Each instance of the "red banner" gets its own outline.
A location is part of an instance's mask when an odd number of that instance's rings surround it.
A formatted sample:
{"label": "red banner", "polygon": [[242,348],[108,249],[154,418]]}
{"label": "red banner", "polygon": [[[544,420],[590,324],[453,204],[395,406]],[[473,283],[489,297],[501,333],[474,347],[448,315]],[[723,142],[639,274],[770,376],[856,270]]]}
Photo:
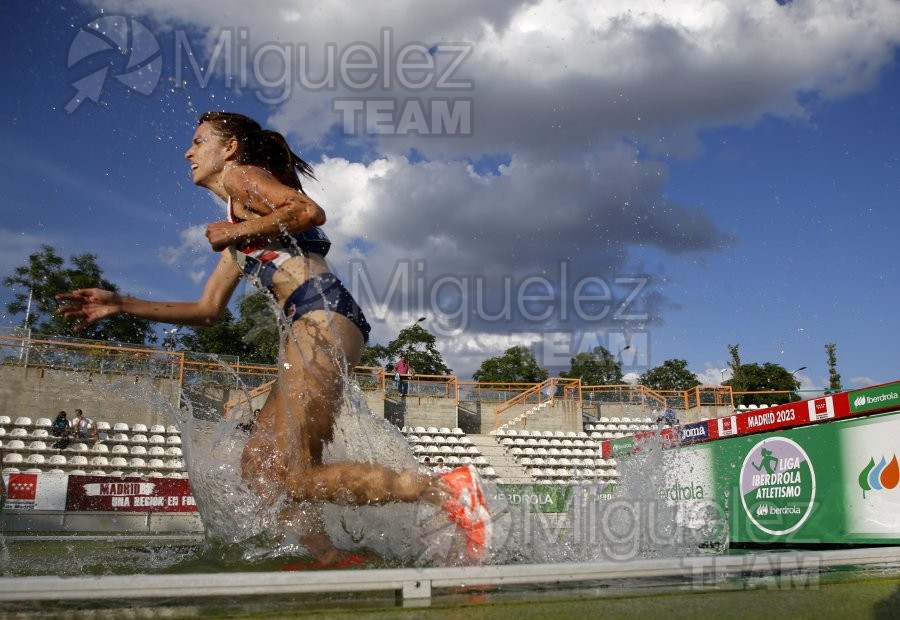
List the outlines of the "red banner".
{"label": "red banner", "polygon": [[[739,411],[732,415],[703,422],[708,425],[708,432],[705,437],[699,436],[693,437],[691,441],[704,441],[736,435],[745,435],[766,432],[824,421],[844,418],[862,414],[851,410],[850,401],[847,391],[817,398],[762,409]],[[601,450],[604,458],[615,456],[613,446],[617,441],[621,444],[626,440],[605,440],[601,442]],[[652,432],[636,433],[629,441],[632,445],[623,447],[625,451],[630,451]],[[667,435],[669,429],[663,429],[663,438],[669,440],[673,439]],[[882,407],[886,410],[892,407]]]}
{"label": "red banner", "polygon": [[843,418],[851,415],[846,392],[817,398],[785,404],[762,409],[744,411],[710,422],[710,439],[738,434],[742,435],[765,432],[834,419]]}
{"label": "red banner", "polygon": [[7,487],[7,498],[4,507],[9,508],[33,508],[35,503],[37,484],[37,474],[31,473],[11,473],[8,478]]}
{"label": "red banner", "polygon": [[135,512],[196,512],[197,508],[191,493],[189,481],[184,479],[156,478],[114,478],[94,476],[81,476],[69,475],[66,502],[66,511],[112,511]]}

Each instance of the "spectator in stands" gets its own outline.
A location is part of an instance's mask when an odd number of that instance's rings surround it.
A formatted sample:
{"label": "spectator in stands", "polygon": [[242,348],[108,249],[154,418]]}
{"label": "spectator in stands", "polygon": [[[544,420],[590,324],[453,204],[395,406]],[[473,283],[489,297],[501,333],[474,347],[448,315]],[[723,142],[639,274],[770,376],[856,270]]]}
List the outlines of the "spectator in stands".
{"label": "spectator in stands", "polygon": [[66,411],[60,411],[54,420],[51,425],[50,432],[51,435],[59,438],[51,447],[54,449],[63,449],[67,447],[70,441],[69,437],[70,433],[70,425],[68,420]]}
{"label": "spectator in stands", "polygon": [[74,437],[78,439],[90,439],[94,441],[99,441],[99,435],[96,426],[91,418],[86,417],[81,409],[75,409],[75,416],[70,423],[71,432]]}
{"label": "spectator in stands", "polygon": [[435,474],[440,475],[451,472],[452,471],[450,467],[446,465],[442,457],[436,457],[436,464],[433,470]]}
{"label": "spectator in stands", "polygon": [[260,409],[258,408],[254,410],[254,411],[250,420],[242,422],[237,425],[237,428],[247,433],[250,433],[255,424],[258,417],[260,413]]}
{"label": "spectator in stands", "polygon": [[409,376],[413,371],[412,367],[409,364],[404,356],[401,356],[394,366],[395,373],[395,377],[398,383],[398,389],[401,396],[406,396],[408,392],[408,382]]}
{"label": "spectator in stands", "polygon": [[[303,191],[300,175],[313,179],[312,168],[295,154],[280,133],[262,128],[255,120],[235,113],[211,112],[201,116],[186,154],[194,184],[209,190],[227,204],[227,220],[206,224],[206,238],[220,257],[196,302],[157,302],[90,287],[56,295],[61,315],[88,324],[120,313],[158,322],[198,326],[217,324],[244,275],[277,303],[281,329],[278,376],[247,440],[241,459],[243,477],[269,507],[276,506],[285,529],[291,529],[324,567],[351,562],[351,554],[334,546],[326,532],[321,512],[307,506],[310,501],[360,505],[426,501],[442,507],[466,535],[470,555],[478,557],[485,546],[487,510],[477,478],[471,469],[459,468],[443,479],[411,468],[400,471],[375,463],[353,461],[323,462],[324,446],[333,439],[335,420],[344,403],[349,371],[361,358],[371,328],[350,293],[330,270],[325,258],[331,243],[319,227],[325,223],[325,211]],[[463,507],[464,496],[478,505]]]}
{"label": "spectator in stands", "polygon": [[672,407],[668,405],[664,413],[664,417],[665,423],[670,426],[674,426],[679,423],[678,419]]}

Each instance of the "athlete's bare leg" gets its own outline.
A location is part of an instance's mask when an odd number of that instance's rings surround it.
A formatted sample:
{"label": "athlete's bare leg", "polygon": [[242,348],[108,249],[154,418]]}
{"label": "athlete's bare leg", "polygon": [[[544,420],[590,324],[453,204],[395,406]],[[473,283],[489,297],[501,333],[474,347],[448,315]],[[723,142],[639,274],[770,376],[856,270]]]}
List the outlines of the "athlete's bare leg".
{"label": "athlete's bare leg", "polygon": [[293,340],[284,347],[278,379],[259,415],[242,457],[243,475],[263,497],[275,501],[285,496],[297,504],[286,506],[280,515],[284,523],[293,526],[313,554],[323,563],[338,563],[345,553],[335,548],[315,517],[299,510],[299,502],[324,502],[354,505],[381,504],[394,501],[425,501],[439,505],[447,492],[439,478],[413,470],[398,472],[378,464],[351,462],[324,464],[322,458],[325,444],[332,439],[335,417],[341,409],[346,378],[345,369],[356,364],[364,348],[363,338],[357,328],[345,317],[318,311],[306,315],[292,324]]}

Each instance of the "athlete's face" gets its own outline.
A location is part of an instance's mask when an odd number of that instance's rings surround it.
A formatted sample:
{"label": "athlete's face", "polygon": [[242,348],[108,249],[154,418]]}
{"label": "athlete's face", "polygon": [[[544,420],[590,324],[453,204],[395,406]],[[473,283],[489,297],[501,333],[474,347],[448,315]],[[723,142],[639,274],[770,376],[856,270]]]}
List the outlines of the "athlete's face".
{"label": "athlete's face", "polygon": [[186,151],[185,156],[190,163],[192,180],[198,186],[209,187],[219,177],[228,159],[228,142],[215,132],[209,123],[205,122],[199,125],[194,134],[190,148]]}

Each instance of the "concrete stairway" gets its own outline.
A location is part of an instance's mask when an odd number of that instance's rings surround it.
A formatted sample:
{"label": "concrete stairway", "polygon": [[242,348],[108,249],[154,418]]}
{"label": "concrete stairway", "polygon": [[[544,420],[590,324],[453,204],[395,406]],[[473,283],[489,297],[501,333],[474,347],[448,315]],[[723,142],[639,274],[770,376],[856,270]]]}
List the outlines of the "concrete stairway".
{"label": "concrete stairway", "polygon": [[502,482],[507,483],[530,483],[534,482],[521,465],[507,452],[505,447],[499,444],[494,436],[469,434],[467,435],[493,468]]}

